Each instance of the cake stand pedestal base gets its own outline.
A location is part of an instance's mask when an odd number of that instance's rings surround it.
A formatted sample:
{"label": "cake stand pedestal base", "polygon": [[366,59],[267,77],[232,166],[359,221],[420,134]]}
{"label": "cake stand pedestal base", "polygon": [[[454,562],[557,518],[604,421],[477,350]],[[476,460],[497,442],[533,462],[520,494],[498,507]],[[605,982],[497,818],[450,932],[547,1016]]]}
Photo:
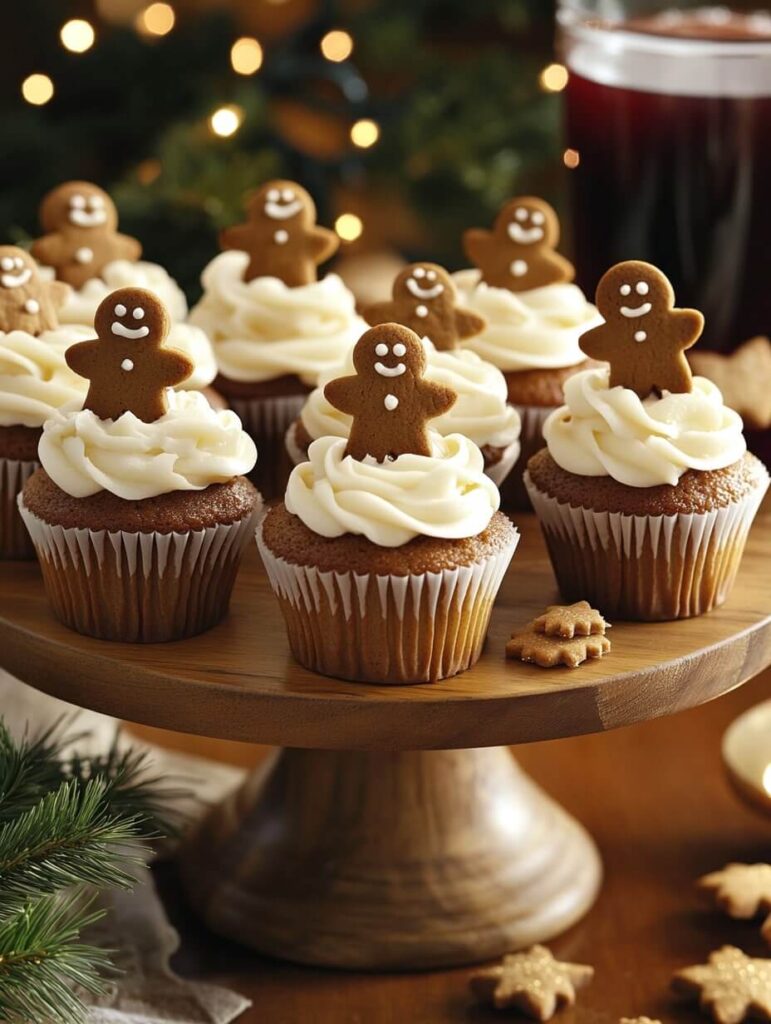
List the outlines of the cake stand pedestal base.
{"label": "cake stand pedestal base", "polygon": [[227,801],[214,809],[180,856],[189,897],[212,929],[262,952],[302,963],[346,968],[392,970],[445,967],[485,960],[557,935],[583,916],[597,896],[602,868],[595,845],[584,829],[523,773],[506,747],[463,750],[378,753],[285,749],[278,752]]}

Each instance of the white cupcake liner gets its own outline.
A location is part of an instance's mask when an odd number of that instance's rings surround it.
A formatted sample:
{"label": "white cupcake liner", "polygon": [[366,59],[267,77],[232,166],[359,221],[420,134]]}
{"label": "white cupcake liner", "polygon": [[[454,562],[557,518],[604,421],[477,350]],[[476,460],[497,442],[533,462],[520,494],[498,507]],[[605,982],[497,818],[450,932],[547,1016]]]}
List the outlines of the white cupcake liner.
{"label": "white cupcake liner", "polygon": [[260,512],[261,500],[253,512],[236,522],[183,533],[133,532],[67,528],[46,523],[27,508],[19,494],[18,507],[38,556],[49,600],[57,617],[75,631],[102,639],[135,642],[159,642],[189,637],[210,628],[225,615],[241,555],[248,542]]}
{"label": "white cupcake liner", "polygon": [[30,560],[35,558],[35,551],[26,528],[17,508],[17,499],[26,481],[39,467],[39,462],[0,458],[0,560]]}
{"label": "white cupcake liner", "polygon": [[526,472],[524,481],[545,537],[560,590],[567,600],[587,599],[609,617],[650,620],[667,620],[701,615],[725,601],[733,585],[751,524],[768,487],[768,477],[754,490],[733,504],[704,513],[647,516],[598,511],[569,505],[539,490]]}
{"label": "white cupcake liner", "polygon": [[521,419],[520,444],[520,452],[515,464],[501,485],[501,508],[508,510],[529,510],[531,506],[523,478],[529,459],[544,446],[543,433],[543,424],[556,407],[550,406],[525,406],[513,404]]}
{"label": "white cupcake liner", "polygon": [[400,684],[436,681],[460,673],[475,663],[482,650],[495,597],[520,538],[516,530],[509,545],[477,563],[439,572],[400,576],[321,571],[311,566],[297,565],[273,554],[262,539],[262,523],[257,530],[257,542],[271,585],[280,602],[293,655],[303,666],[324,674],[359,681]]}
{"label": "white cupcake liner", "polygon": [[257,465],[249,476],[267,500],[283,496],[292,466],[286,452],[284,439],[287,429],[297,420],[307,395],[292,395],[250,399],[229,398],[230,407],[240,418],[244,428],[257,445],[258,453]]}

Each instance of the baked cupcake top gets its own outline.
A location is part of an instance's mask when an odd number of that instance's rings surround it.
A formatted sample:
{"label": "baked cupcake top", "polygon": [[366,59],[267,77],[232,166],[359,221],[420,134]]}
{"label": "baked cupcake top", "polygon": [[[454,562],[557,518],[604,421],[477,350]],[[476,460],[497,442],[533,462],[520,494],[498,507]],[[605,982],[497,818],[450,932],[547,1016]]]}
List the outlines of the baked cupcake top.
{"label": "baked cupcake top", "polygon": [[326,387],[328,401],[352,417],[349,439],[323,437],[311,443],[308,462],[294,468],[286,492],[286,508],[317,534],[330,538],[348,533],[363,536],[381,547],[398,547],[419,536],[449,539],[471,538],[486,529],[499,505],[499,491],[485,474],[481,451],[467,438],[455,433],[446,437],[426,430],[427,422],[447,411],[454,401],[454,392],[425,378],[426,354],[415,332],[393,323],[367,330],[355,347],[353,358],[356,374],[330,382]]}
{"label": "baked cupcake top", "polygon": [[[444,436],[455,433],[462,434],[479,446],[507,447],[517,441],[521,426],[520,418],[513,406],[507,404],[506,382],[500,370],[479,358],[475,353],[461,349],[437,351],[432,342],[422,338],[426,361],[425,377],[456,392],[457,400],[449,411],[432,420],[431,429]],[[318,386],[309,396],[301,412],[301,422],[312,439],[326,436],[347,437],[352,418],[335,408],[324,395],[325,385],[341,373],[351,374],[354,370],[352,350],[343,366],[323,375]]]}
{"label": "baked cupcake top", "polygon": [[675,484],[687,470],[709,471],[725,468],[741,460],[746,448],[740,415],[724,405],[720,390],[705,378],[692,376],[684,353],[700,336],[704,320],[699,311],[675,308],[672,287],[662,272],[642,261],[627,261],[606,272],[598,287],[597,304],[606,321],[586,334],[580,344],[591,357],[610,360],[610,368],[591,369],[574,374],[564,385],[565,403],[545,421],[543,432],[550,455],[560,467],[579,476],[608,476],[633,488]]}
{"label": "baked cupcake top", "polygon": [[98,307],[95,324],[98,338],[70,347],[65,355],[70,367],[91,381],[83,407],[58,412],[45,423],[39,447],[40,463],[57,486],[73,497],[84,498],[103,490],[132,502],[180,490],[200,490],[251,471],[256,461],[256,448],[232,411],[215,411],[201,394],[190,391],[174,392],[168,389],[193,369],[185,354],[164,345],[169,325],[165,309],[152,292],[125,288],[111,294]]}

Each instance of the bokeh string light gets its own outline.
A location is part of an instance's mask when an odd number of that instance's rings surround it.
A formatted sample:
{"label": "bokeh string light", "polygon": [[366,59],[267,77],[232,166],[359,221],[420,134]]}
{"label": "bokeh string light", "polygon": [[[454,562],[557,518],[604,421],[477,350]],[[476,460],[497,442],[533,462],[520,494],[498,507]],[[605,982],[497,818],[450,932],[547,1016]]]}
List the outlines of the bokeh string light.
{"label": "bokeh string light", "polygon": [[21,88],[23,98],[29,103],[33,105],[41,106],[49,102],[52,98],[54,94],[54,85],[52,80],[48,75],[40,73],[33,73],[24,79]]}
{"label": "bokeh string light", "polygon": [[544,91],[556,93],[564,90],[567,85],[569,74],[567,69],[563,64],[553,63],[546,66],[541,72],[539,76],[539,84]]}
{"label": "bokeh string light", "polygon": [[171,32],[175,24],[176,18],[174,9],[170,4],[163,2],[154,2],[138,13],[136,21],[136,27],[139,32],[146,35],[163,36]]}
{"label": "bokeh string light", "polygon": [[230,55],[231,65],[234,71],[241,75],[248,76],[257,72],[263,63],[263,50],[258,40],[252,37],[240,37],[231,48]]}
{"label": "bokeh string light", "polygon": [[332,62],[339,63],[346,60],[351,56],[354,46],[354,42],[352,37],[347,31],[336,29],[328,32],[324,35],[320,42],[320,47],[322,55],[328,60]]}
{"label": "bokeh string light", "polygon": [[91,23],[83,19],[70,19],[60,29],[60,40],[65,49],[74,53],[83,53],[92,47],[95,41],[95,32]]}
{"label": "bokeh string light", "polygon": [[578,151],[568,147],[563,154],[563,164],[569,169],[576,169],[580,163],[580,155]]}
{"label": "bokeh string light", "polygon": [[209,119],[209,125],[213,134],[222,138],[232,137],[239,129],[243,123],[244,111],[239,105],[229,104],[220,107],[212,113]]}
{"label": "bokeh string light", "polygon": [[369,148],[377,142],[380,136],[380,129],[377,123],[370,119],[365,118],[357,121],[353,124],[350,130],[350,137],[354,145],[360,148]]}
{"label": "bokeh string light", "polygon": [[336,219],[334,226],[336,232],[341,239],[345,242],[352,242],[358,239],[363,233],[363,223],[360,217],[355,214],[348,212],[340,214]]}

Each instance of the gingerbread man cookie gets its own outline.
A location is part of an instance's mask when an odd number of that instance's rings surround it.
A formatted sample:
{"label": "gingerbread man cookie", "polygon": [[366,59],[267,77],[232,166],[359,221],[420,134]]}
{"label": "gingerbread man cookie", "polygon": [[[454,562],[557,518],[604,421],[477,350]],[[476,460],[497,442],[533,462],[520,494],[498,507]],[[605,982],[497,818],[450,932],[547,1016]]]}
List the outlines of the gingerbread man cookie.
{"label": "gingerbread man cookie", "polygon": [[421,337],[427,337],[439,351],[455,349],[460,341],[480,333],[487,324],[483,318],[470,311],[457,306],[457,293],[450,275],[440,266],[430,263],[416,263],[405,268],[395,279],[392,290],[392,301],[375,303],[364,308],[362,316],[372,326],[390,322],[399,323],[411,329]]}
{"label": "gingerbread man cookie", "polygon": [[525,291],[555,283],[573,281],[574,269],[571,263],[555,251],[560,235],[559,221],[553,208],[542,199],[528,196],[510,200],[500,210],[492,230],[470,229],[465,232],[463,238],[464,249],[468,257],[481,271],[481,280],[489,286],[507,289],[513,292]]}
{"label": "gingerbread man cookie", "polygon": [[0,246],[0,331],[22,330],[35,336],[58,327],[57,311],[64,303],[69,292],[68,286],[61,283],[43,281],[33,258],[24,250],[11,246]]}
{"label": "gingerbread man cookie", "polygon": [[83,407],[103,420],[116,419],[128,411],[148,424],[158,419],[167,411],[166,389],[185,380],[195,368],[187,356],[176,349],[164,347],[170,324],[166,309],[154,293],[144,289],[127,287],[114,291],[101,302],[95,316],[96,339],[76,344],[67,349],[65,357],[70,368],[91,382]]}
{"label": "gingerbread man cookie", "polygon": [[635,391],[641,399],[654,392],[684,393],[692,390],[691,372],[684,352],[699,339],[705,319],[698,310],[674,308],[675,296],[670,282],[659,269],[642,261],[626,261],[613,266],[600,280],[596,294],[596,305],[606,322],[582,334],[579,342],[582,351],[591,358],[608,361],[611,365],[610,387],[621,386]]}
{"label": "gingerbread man cookie", "polygon": [[380,462],[408,453],[429,456],[431,452],[426,426],[426,422],[446,412],[456,400],[456,392],[424,379],[426,357],[420,338],[406,327],[393,323],[373,327],[362,336],[354,349],[353,358],[356,375],[334,380],[326,385],[324,393],[328,401],[342,412],[352,416],[353,420],[345,453],[362,462],[368,456]]}
{"label": "gingerbread man cookie", "polygon": [[40,207],[40,219],[45,235],[33,242],[31,252],[39,262],[54,268],[57,278],[78,289],[89,280],[99,276],[106,265],[118,258],[136,262],[141,256],[141,245],[137,240],[117,232],[118,218],[117,211],[110,196],[97,186],[87,182],[73,181],[56,187],[46,195]]}
{"label": "gingerbread man cookie", "polygon": [[317,265],[330,258],[339,247],[339,239],[334,232],[316,225],[316,207],[306,189],[291,181],[277,180],[263,185],[248,204],[248,219],[246,223],[232,226],[220,232],[220,242],[222,249],[233,249],[247,252],[250,259],[243,279],[248,282],[258,277],[277,277],[290,287],[306,285],[317,281]]}

